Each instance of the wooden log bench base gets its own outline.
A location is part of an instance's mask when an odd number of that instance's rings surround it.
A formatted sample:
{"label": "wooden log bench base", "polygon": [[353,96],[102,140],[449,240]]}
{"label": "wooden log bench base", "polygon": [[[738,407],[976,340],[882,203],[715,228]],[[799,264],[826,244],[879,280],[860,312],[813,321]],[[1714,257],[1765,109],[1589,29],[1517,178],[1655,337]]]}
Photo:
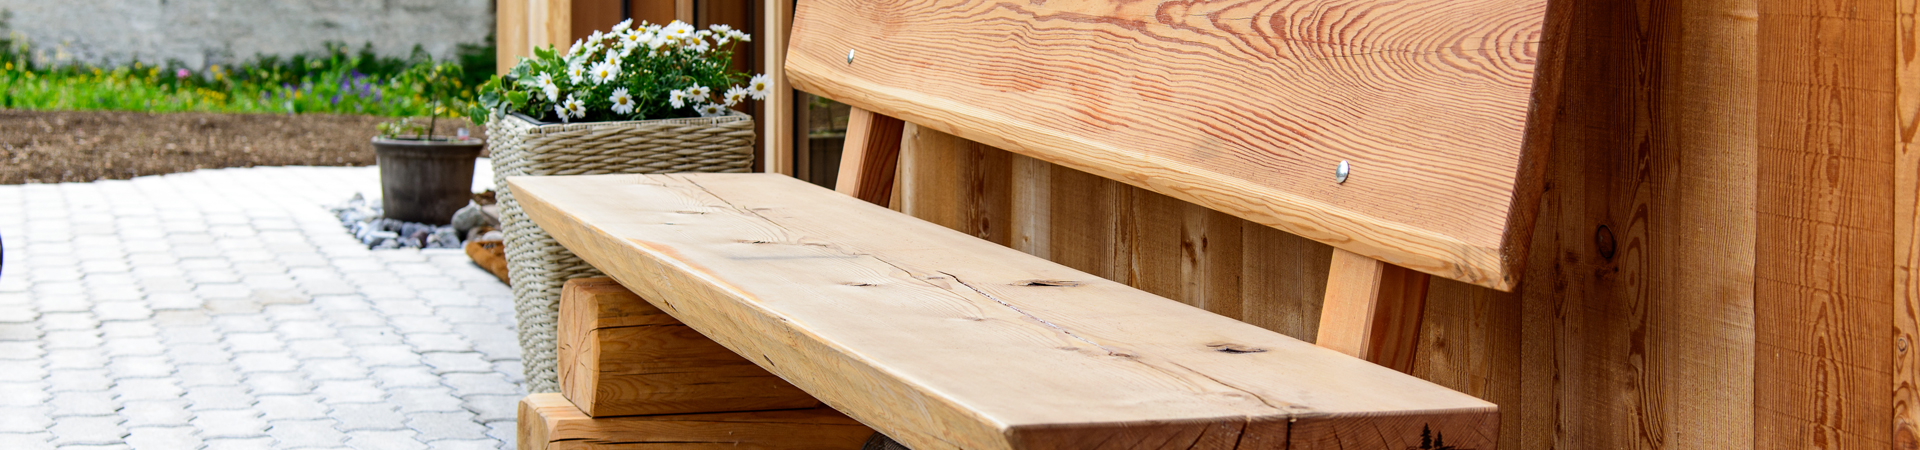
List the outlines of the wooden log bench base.
{"label": "wooden log bench base", "polygon": [[562,393],[587,416],[599,417],[812,408],[820,404],[813,397],[696,332],[607,277],[569,280],[562,290],[558,345],[559,377]]}
{"label": "wooden log bench base", "polygon": [[874,435],[871,429],[829,408],[823,407],[794,410],[593,418],[582,412],[559,393],[531,394],[520,402],[517,435],[518,449],[526,450],[648,449],[653,450],[779,449],[784,450],[858,450]]}
{"label": "wooden log bench base", "polygon": [[1456,448],[1492,448],[1499,431],[1495,405],[1360,359],[1172,301],[784,176],[764,174],[678,174],[512,178],[509,183],[529,215],[566,247],[681,322],[847,415],[917,450],[1100,448],[1417,448],[1425,431],[1440,434]]}

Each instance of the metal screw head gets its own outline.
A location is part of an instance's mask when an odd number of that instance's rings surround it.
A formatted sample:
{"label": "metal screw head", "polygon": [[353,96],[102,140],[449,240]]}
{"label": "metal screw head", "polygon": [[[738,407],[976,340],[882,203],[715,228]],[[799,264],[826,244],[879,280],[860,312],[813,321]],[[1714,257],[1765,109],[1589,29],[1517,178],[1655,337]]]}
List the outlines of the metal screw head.
{"label": "metal screw head", "polygon": [[1342,184],[1346,181],[1350,174],[1350,165],[1348,161],[1344,160],[1339,163],[1336,169],[1335,176],[1336,183]]}
{"label": "metal screw head", "polygon": [[847,55],[847,63],[851,65],[854,61],[855,55],[855,49],[850,49]]}

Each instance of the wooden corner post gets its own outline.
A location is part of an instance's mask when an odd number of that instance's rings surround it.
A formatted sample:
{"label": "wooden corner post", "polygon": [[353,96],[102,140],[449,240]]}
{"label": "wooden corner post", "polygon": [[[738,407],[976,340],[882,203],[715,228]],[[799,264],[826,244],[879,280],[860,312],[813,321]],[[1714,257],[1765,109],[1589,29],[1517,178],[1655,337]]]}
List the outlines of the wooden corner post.
{"label": "wooden corner post", "polygon": [[1419,336],[1426,294],[1430,275],[1376,260],[1372,258],[1336,248],[1333,253],[1326,292],[1316,342],[1320,346],[1339,351],[1405,373],[1412,368]]}

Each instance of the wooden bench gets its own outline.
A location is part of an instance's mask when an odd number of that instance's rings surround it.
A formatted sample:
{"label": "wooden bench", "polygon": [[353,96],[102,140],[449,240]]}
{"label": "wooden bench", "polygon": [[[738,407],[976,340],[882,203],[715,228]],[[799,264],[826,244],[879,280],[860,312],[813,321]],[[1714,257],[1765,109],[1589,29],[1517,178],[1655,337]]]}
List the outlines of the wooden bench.
{"label": "wooden bench", "polygon": [[[1497,406],[1401,373],[1411,366],[1428,275],[1504,290],[1517,286],[1538,197],[1550,112],[1529,110],[1557,95],[1558,53],[1545,1],[1406,2],[1111,3],[1082,0],[1006,3],[971,0],[801,0],[786,72],[800,88],[856,106],[837,194],[778,175],[626,175],[511,179],[508,184],[531,217],[564,245],[675,319],[848,416],[915,448],[1419,448],[1430,436],[1456,448],[1492,448],[1499,432]],[[903,121],[1118,181],[1335,246],[1316,345],[1226,318],[888,210]]]}

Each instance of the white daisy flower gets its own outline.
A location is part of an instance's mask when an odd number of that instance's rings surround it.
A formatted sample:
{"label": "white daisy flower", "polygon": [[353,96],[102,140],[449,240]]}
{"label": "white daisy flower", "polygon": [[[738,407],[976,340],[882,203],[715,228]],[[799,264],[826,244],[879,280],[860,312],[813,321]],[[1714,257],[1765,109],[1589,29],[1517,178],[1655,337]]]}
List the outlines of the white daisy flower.
{"label": "white daisy flower", "polygon": [[704,86],[695,85],[686,89],[686,94],[689,99],[696,102],[706,102],[711,94],[711,90]]}
{"label": "white daisy flower", "polygon": [[587,78],[587,69],[581,64],[576,62],[569,65],[567,72],[568,75],[572,84],[584,84]]}
{"label": "white daisy flower", "polygon": [[617,65],[602,62],[594,64],[589,70],[590,78],[597,84],[603,84],[613,79],[619,75],[619,69]]}
{"label": "white daisy flower", "polygon": [[567,54],[569,56],[578,56],[587,50],[584,44],[581,40],[576,40],[571,46]]}
{"label": "white daisy flower", "polygon": [[699,53],[703,53],[708,51],[712,47],[704,40],[694,40],[684,48]]}
{"label": "white daisy flower", "polygon": [[549,101],[558,102],[559,91],[557,85],[555,85],[550,74],[542,72],[536,80],[536,85],[541,88]]}
{"label": "white daisy flower", "polygon": [[664,34],[658,34],[646,44],[652,50],[658,50],[676,42],[673,38]]}
{"label": "white daisy flower", "polygon": [[750,35],[744,32],[735,30],[728,33],[733,39],[743,42],[751,42],[751,38]]}
{"label": "white daisy flower", "polygon": [[617,32],[628,31],[632,24],[632,19],[629,18],[615,25],[612,29],[612,31]]}
{"label": "white daisy flower", "polygon": [[562,104],[555,104],[553,107],[556,114],[563,123],[569,123],[569,114],[567,108]]}
{"label": "white daisy flower", "polygon": [[631,114],[635,107],[634,101],[626,88],[616,88],[609,99],[612,104],[611,110],[617,114]]}
{"label": "white daisy flower", "polygon": [[721,34],[727,33],[733,31],[733,29],[730,25],[722,24],[714,24],[709,26],[709,30],[714,33]]}
{"label": "white daisy flower", "polygon": [[730,107],[738,104],[746,99],[751,94],[746,88],[739,86],[732,86],[725,92],[724,97],[725,105]]}
{"label": "white daisy flower", "polygon": [[667,36],[675,40],[684,40],[693,38],[695,34],[695,28],[691,25],[677,20],[661,29],[660,34]]}
{"label": "white daisy flower", "polygon": [[726,115],[727,109],[721,105],[715,104],[701,104],[695,108],[703,117],[713,117]]}
{"label": "white daisy flower", "polygon": [[771,92],[771,87],[770,80],[766,74],[760,74],[752,77],[749,82],[748,87],[751,97],[756,100],[764,100]]}
{"label": "white daisy flower", "polygon": [[576,118],[583,118],[586,111],[584,103],[576,98],[571,94],[569,94],[565,103],[563,104],[567,112]]}
{"label": "white daisy flower", "polygon": [[653,39],[653,33],[642,31],[636,31],[625,34],[621,37],[621,41],[623,48],[630,49],[644,44]]}
{"label": "white daisy flower", "polygon": [[671,91],[669,97],[669,102],[675,109],[684,107],[688,99],[685,91],[676,89]]}
{"label": "white daisy flower", "polygon": [[598,43],[602,41],[606,37],[607,36],[597,29],[587,38],[587,42],[592,43]]}

